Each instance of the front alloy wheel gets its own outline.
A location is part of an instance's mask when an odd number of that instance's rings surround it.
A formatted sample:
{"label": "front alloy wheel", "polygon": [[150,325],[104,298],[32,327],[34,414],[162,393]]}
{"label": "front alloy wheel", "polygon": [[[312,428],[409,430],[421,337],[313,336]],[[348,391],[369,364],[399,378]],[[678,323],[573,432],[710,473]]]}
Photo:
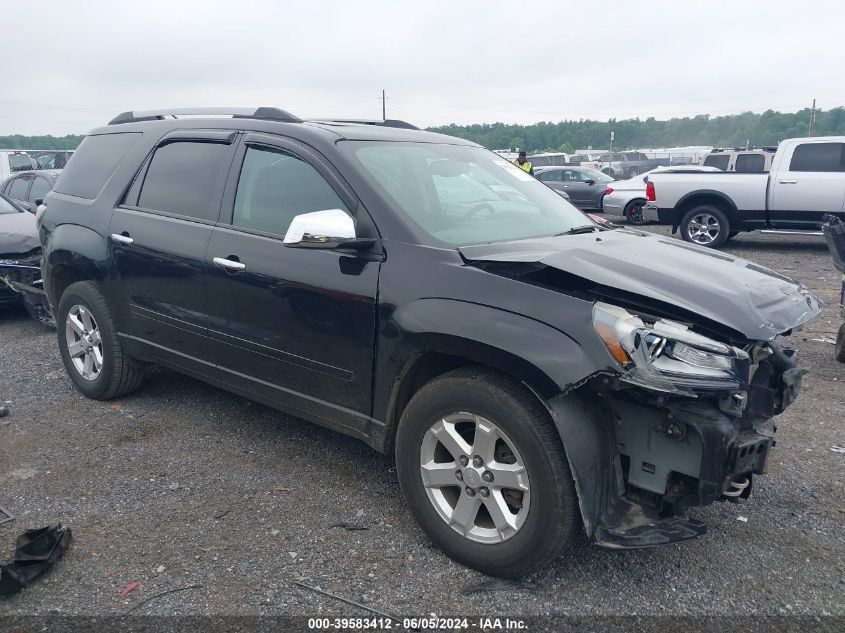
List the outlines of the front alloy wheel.
{"label": "front alloy wheel", "polygon": [[434,423],[425,434],[420,451],[420,472],[428,498],[440,516],[450,527],[470,540],[479,543],[500,543],[514,536],[524,524],[530,505],[530,483],[524,463],[513,443],[502,430],[484,417],[464,412],[457,412],[446,415]]}
{"label": "front alloy wheel", "polygon": [[543,403],[519,381],[489,368],[469,366],[443,373],[422,386],[405,406],[396,432],[395,453],[398,479],[411,512],[428,537],[450,557],[483,573],[518,578],[544,566],[569,544],[577,526],[578,510],[575,487],[557,429]]}

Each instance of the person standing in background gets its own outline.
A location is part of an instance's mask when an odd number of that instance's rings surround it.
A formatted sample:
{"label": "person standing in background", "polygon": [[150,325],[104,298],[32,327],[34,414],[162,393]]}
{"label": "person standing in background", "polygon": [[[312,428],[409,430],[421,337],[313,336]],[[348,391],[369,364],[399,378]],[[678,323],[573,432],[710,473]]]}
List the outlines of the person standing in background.
{"label": "person standing in background", "polygon": [[512,163],[530,175],[534,175],[533,164],[527,160],[526,151],[520,151],[516,160]]}

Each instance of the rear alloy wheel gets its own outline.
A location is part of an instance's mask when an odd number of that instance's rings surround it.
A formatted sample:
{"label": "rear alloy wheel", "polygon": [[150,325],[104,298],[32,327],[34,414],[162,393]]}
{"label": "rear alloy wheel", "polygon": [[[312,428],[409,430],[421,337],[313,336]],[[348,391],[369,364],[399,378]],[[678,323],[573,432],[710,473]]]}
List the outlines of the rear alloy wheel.
{"label": "rear alloy wheel", "polygon": [[686,241],[711,248],[718,248],[727,240],[730,233],[730,224],[724,213],[716,207],[711,205],[702,205],[692,209],[686,213],[681,222],[680,226],[682,238]]}
{"label": "rear alloy wheel", "polygon": [[67,372],[77,389],[89,398],[104,400],[124,395],[134,390],[141,384],[143,377],[143,368],[138,362],[128,357],[124,352],[107,302],[96,283],[86,281],[72,284],[62,293],[56,312],[59,348]]}
{"label": "rear alloy wheel", "polygon": [[524,386],[503,374],[482,368],[463,368],[443,374],[423,386],[410,400],[400,419],[395,445],[398,478],[411,512],[430,539],[453,559],[487,574],[519,578],[546,565],[568,545],[577,527],[578,508],[575,488],[557,430],[543,405]]}
{"label": "rear alloy wheel", "polygon": [[97,379],[103,366],[103,346],[98,324],[89,311],[82,305],[76,304],[71,307],[66,317],[65,330],[66,343],[69,357],[74,368],[82,378],[88,381],[93,381]]}
{"label": "rear alloy wheel", "polygon": [[624,210],[624,215],[626,218],[628,223],[634,225],[641,225],[645,223],[645,220],[643,216],[643,207],[646,202],[641,199],[635,199],[628,203]]}

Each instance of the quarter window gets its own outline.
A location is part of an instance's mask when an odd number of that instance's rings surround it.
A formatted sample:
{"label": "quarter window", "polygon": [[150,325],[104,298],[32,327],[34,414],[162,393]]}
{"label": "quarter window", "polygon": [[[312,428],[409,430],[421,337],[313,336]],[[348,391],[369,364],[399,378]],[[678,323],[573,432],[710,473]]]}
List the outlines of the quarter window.
{"label": "quarter window", "polygon": [[834,172],[843,171],[843,150],[845,144],[839,143],[804,143],[797,146],[794,151],[790,165],[790,171],[803,172]]}
{"label": "quarter window", "polygon": [[100,193],[131,147],[143,137],[141,133],[133,132],[131,133],[111,133],[86,137],[74,154],[75,158],[66,166],[53,188],[58,192],[87,199],[95,199]]}
{"label": "quarter window", "polygon": [[217,221],[219,212],[219,199],[216,194],[229,166],[231,145],[220,143],[185,141],[168,143],[157,148],[144,178],[138,201],[138,207],[205,220]]}
{"label": "quarter window", "polygon": [[298,215],[321,210],[336,209],[346,210],[346,206],[328,183],[314,167],[293,155],[281,150],[248,146],[243,164],[236,194],[233,217],[233,225],[245,228],[281,235],[285,234],[293,218]]}

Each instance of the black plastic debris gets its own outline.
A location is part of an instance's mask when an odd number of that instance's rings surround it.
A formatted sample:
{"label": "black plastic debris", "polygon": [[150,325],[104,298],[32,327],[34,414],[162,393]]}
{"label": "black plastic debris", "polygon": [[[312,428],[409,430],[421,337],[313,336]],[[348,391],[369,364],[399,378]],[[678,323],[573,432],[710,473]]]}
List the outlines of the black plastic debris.
{"label": "black plastic debris", "polygon": [[13,561],[8,563],[0,564],[0,596],[8,596],[16,593],[44,574],[63,556],[69,545],[71,538],[71,530],[60,524],[37,529],[28,530],[18,537]]}
{"label": "black plastic debris", "polygon": [[344,522],[341,522],[330,525],[329,528],[342,528],[351,531],[362,531],[370,529],[366,526]]}

